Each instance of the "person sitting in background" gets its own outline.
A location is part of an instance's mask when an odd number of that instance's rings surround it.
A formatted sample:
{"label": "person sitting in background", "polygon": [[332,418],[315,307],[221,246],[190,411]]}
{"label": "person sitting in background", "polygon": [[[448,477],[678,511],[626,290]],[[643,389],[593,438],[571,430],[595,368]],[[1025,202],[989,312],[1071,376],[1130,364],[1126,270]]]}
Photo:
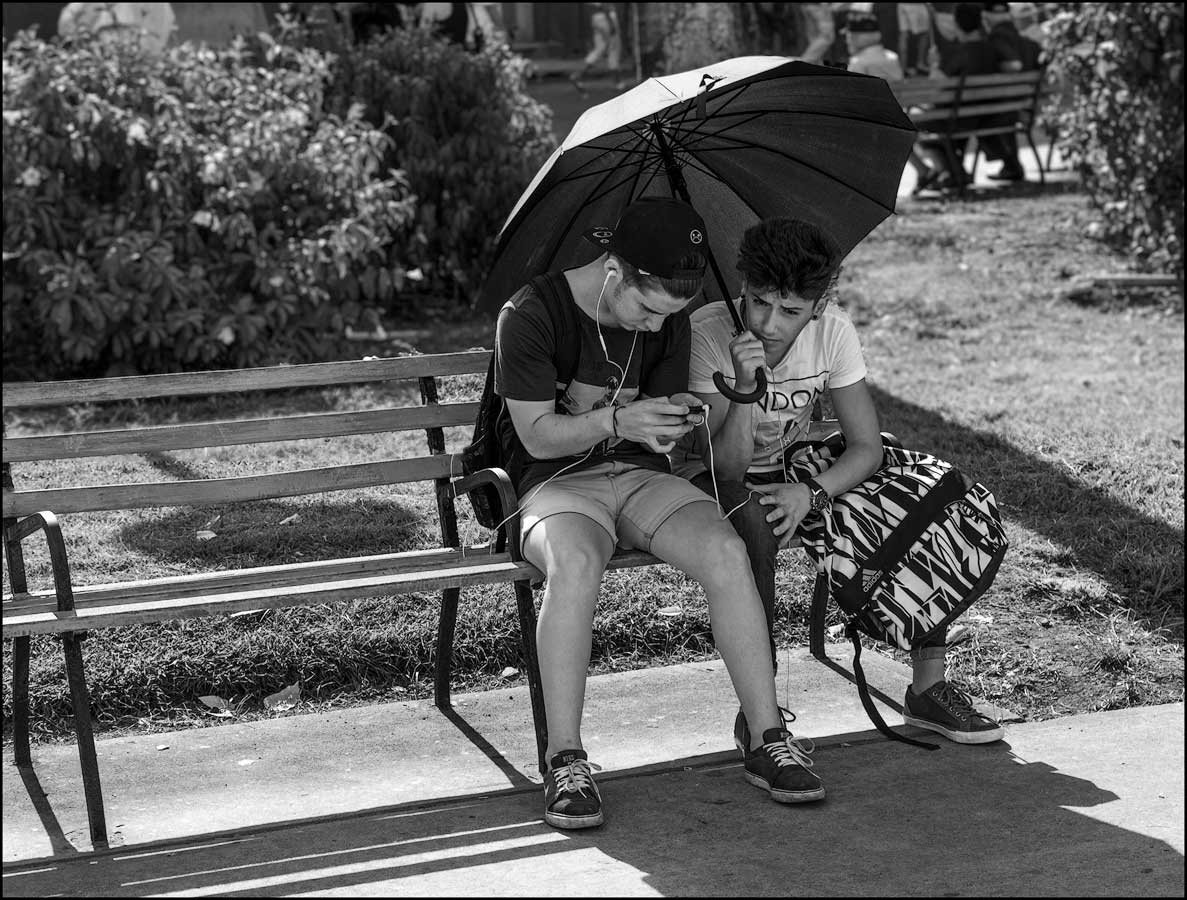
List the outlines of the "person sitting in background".
{"label": "person sitting in background", "polygon": [[847,14],[844,32],[849,54],[848,71],[880,77],[889,81],[901,81],[904,77],[904,72],[898,55],[884,46],[882,33],[877,19],[873,12],[859,7],[850,9]]}
{"label": "person sitting in background", "polygon": [[[929,77],[937,79],[956,76],[993,74],[999,72],[997,56],[986,39],[982,26],[981,3],[958,3],[953,11],[958,41],[942,54],[934,47],[929,51]],[[967,139],[952,140],[953,159],[949,160],[941,142],[937,140],[918,141],[918,153],[930,161],[933,167],[941,170],[939,176],[917,187],[916,192],[931,187],[941,190],[955,189],[961,185],[971,183],[972,178],[964,168],[963,159],[967,145]],[[957,122],[961,126],[972,128],[980,124],[980,117],[963,117]]]}
{"label": "person sitting in background", "polygon": [[[889,82],[902,81],[905,77],[899,56],[884,47],[878,21],[874,13],[860,5],[847,11],[843,31],[850,55],[847,69],[851,71],[883,78]],[[916,174],[916,187],[913,192],[916,196],[936,181],[944,170],[941,165],[932,165],[927,157],[914,150],[907,160]]]}
{"label": "person sitting in background", "polygon": [[[1038,43],[1020,34],[1014,22],[1009,2],[991,2],[983,4],[982,17],[987,33],[987,42],[996,57],[998,71],[1004,73],[1032,71],[1039,69],[1042,49]],[[987,160],[1001,160],[1002,164],[998,172],[989,174],[990,179],[1004,181],[1024,181],[1025,173],[1018,156],[1017,138],[1014,134],[988,135],[982,144]],[[992,124],[1008,124],[1017,120],[1017,113],[1005,113],[991,118]]]}

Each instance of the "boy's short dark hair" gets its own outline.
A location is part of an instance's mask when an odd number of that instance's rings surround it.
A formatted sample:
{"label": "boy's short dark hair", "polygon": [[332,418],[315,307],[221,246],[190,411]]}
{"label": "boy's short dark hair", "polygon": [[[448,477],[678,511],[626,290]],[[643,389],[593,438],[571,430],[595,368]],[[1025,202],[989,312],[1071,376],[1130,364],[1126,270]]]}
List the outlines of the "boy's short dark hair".
{"label": "boy's short dark hair", "polygon": [[[640,269],[616,254],[611,253],[620,263],[623,275],[622,282],[623,286],[633,287],[641,291],[661,291],[673,297],[684,299],[690,299],[696,296],[703,286],[703,277],[684,277],[666,278],[652,274],[643,274]],[[703,254],[693,253],[680,259],[679,268],[683,270],[703,270],[706,264],[706,259]]]}
{"label": "boy's short dark hair", "polygon": [[957,3],[954,10],[954,22],[960,30],[967,33],[972,33],[982,28],[982,13],[983,7],[981,3],[966,3]]}
{"label": "boy's short dark hair", "polygon": [[775,217],[763,221],[747,229],[743,236],[738,254],[737,269],[751,288],[776,291],[782,295],[793,294],[814,303],[822,297],[839,270],[842,254],[836,242],[820,227],[802,220],[784,217]]}

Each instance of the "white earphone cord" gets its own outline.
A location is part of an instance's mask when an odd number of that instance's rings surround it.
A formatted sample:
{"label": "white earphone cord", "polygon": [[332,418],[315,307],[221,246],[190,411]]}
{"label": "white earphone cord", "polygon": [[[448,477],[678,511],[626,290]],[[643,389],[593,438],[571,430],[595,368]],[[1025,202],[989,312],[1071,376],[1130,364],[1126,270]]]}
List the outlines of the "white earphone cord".
{"label": "white earphone cord", "polygon": [[[595,322],[598,338],[607,362],[620,372],[619,384],[609,403],[610,407],[615,407],[617,399],[627,380],[627,372],[632,362],[637,343],[638,331],[633,332],[632,342],[625,368],[619,365],[610,358],[600,324],[600,305],[610,278],[615,276],[613,272],[608,272],[604,280],[595,305]],[[711,478],[714,488],[714,498],[721,519],[725,520],[749,501],[751,496],[757,496],[757,492],[750,490],[746,499],[727,512],[722,511],[718,486],[716,477],[711,433],[706,415],[702,417],[702,424],[706,430],[706,437],[708,444],[708,455]],[[528,497],[520,501],[517,509],[494,526],[492,531],[496,531],[518,514],[522,508],[537,492],[556,478],[589,459],[598,444],[594,444],[583,456],[564,467],[533,488]],[[494,543],[490,542],[488,551],[493,553]]]}

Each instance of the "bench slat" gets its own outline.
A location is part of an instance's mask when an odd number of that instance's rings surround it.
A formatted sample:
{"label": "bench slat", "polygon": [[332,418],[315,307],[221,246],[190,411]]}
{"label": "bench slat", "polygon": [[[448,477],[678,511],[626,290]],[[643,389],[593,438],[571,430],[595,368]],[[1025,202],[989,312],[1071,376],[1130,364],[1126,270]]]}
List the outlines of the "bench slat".
{"label": "bench slat", "polygon": [[347,435],[472,425],[479,406],[477,401],[339,413],[315,414],[263,419],[242,420],[10,438],[3,438],[3,457],[8,462],[134,454],[186,449],[333,437]]}
{"label": "bench slat", "polygon": [[[3,638],[93,629],[294,606],[301,606],[482,584],[505,583],[526,578],[539,581],[543,574],[528,562],[513,562],[508,554],[478,554],[465,558],[456,550],[393,555],[387,563],[399,565],[400,571],[361,577],[346,577],[303,584],[237,586],[224,584],[221,591],[211,578],[205,585],[215,590],[189,595],[121,597],[111,594],[118,584],[79,589],[75,596],[76,610],[59,614],[54,597],[44,591],[5,600],[3,616]],[[620,569],[656,563],[655,557],[640,551],[617,552],[607,569]],[[352,561],[330,561],[329,565]],[[403,564],[416,563],[415,569]]]}
{"label": "bench slat", "polygon": [[310,605],[488,583],[510,582],[537,572],[530,564],[512,562],[505,554],[486,564],[436,569],[282,587],[266,587],[221,593],[110,604],[96,607],[78,606],[73,612],[58,613],[56,609],[5,613],[3,631],[5,638],[27,635],[92,629],[283,607]]}
{"label": "bench slat", "polygon": [[428,480],[462,473],[461,462],[454,454],[438,455],[261,475],[205,480],[106,485],[26,491],[3,491],[3,517],[19,517],[45,510],[60,514],[153,507],[196,506],[286,497]]}
{"label": "bench slat", "polygon": [[[496,557],[490,545],[466,547],[465,551],[453,548],[439,548],[357,557],[214,571],[130,581],[102,583],[75,587],[75,603],[98,606],[143,599],[192,596],[269,586],[305,584],[374,576],[396,570],[410,572],[488,562]],[[21,595],[14,600],[6,595],[5,602],[19,608],[44,601],[56,602],[53,590],[40,590]]]}
{"label": "bench slat", "polygon": [[74,381],[5,383],[2,388],[4,409],[8,409],[171,396],[187,396],[249,391],[283,389],[461,374],[486,374],[491,350],[476,350],[453,353],[289,366],[278,366],[239,370],[219,370],[180,374],[133,376]]}

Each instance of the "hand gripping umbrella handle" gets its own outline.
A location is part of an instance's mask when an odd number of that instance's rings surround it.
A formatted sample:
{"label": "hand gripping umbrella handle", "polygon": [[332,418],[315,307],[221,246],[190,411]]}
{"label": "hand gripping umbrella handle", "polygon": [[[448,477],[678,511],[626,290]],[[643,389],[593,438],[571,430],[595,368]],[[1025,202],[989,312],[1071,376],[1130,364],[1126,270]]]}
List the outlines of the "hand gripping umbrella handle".
{"label": "hand gripping umbrella handle", "polygon": [[755,370],[756,389],[747,394],[736,391],[726,383],[724,376],[721,372],[714,372],[713,381],[720,394],[733,402],[742,403],[753,403],[765,394],[767,386],[765,373],[761,367]]}

